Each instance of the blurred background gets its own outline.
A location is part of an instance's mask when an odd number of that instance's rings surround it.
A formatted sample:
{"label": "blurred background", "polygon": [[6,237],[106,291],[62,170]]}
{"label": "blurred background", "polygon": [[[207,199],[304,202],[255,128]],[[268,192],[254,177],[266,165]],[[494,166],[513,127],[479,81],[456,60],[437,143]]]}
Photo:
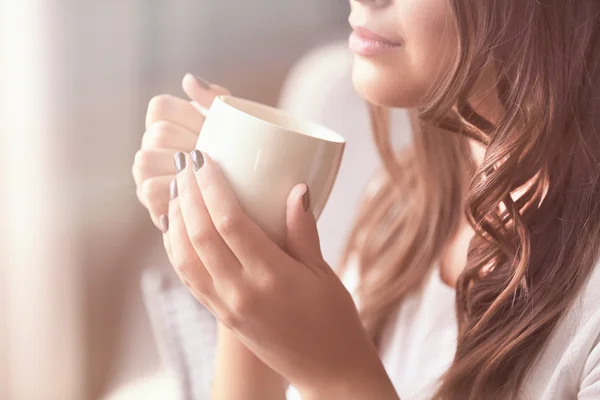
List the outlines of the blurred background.
{"label": "blurred background", "polygon": [[[312,49],[347,39],[348,0],[316,0],[288,1],[260,0],[0,0],[0,184],[0,366],[0,399],[30,400],[100,399],[121,386],[160,369],[160,360],[139,289],[142,271],[166,263],[159,234],[136,198],[131,166],[142,137],[145,109],[151,97],[162,92],[183,96],[179,83],[187,71],[229,88],[235,95],[278,105],[291,69]],[[318,66],[335,48],[326,48],[312,55],[311,63]],[[341,76],[349,88],[348,68],[330,68],[331,76]],[[287,92],[302,92],[305,82],[296,76]],[[353,120],[334,107],[340,120]],[[330,226],[348,227],[331,218]],[[362,169],[372,172],[367,158]],[[347,63],[349,59],[345,52],[340,58]],[[329,78],[311,83],[317,86]],[[367,123],[358,128],[369,130]],[[364,146],[356,151],[369,152]]]}
{"label": "blurred background", "polygon": [[[179,83],[187,71],[230,88],[234,94],[275,105],[285,76],[291,67],[308,49],[346,35],[348,7],[346,0],[306,0],[300,1],[246,0],[1,0],[2,50],[3,134],[2,181],[8,190],[3,190],[3,227],[12,223],[15,228],[3,231],[3,256],[2,289],[3,319],[9,323],[2,331],[0,398],[9,399],[9,388],[14,399],[96,399],[128,380],[150,373],[159,362],[143,307],[139,288],[140,272],[150,264],[163,262],[161,249],[149,250],[160,237],[136,199],[130,168],[142,136],[145,109],[151,96],[161,93],[183,95]],[[49,184],[45,187],[30,188],[26,181]]]}

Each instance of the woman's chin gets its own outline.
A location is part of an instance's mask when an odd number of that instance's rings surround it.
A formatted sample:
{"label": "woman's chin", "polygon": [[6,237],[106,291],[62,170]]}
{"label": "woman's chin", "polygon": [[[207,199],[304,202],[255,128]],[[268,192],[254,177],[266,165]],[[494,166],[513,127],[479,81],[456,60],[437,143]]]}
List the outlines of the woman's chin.
{"label": "woman's chin", "polygon": [[416,108],[423,96],[422,91],[412,85],[406,83],[411,80],[404,80],[399,73],[393,74],[389,74],[378,71],[374,68],[364,68],[365,66],[355,65],[353,72],[353,83],[356,90],[360,96],[368,102],[378,106],[390,108]]}

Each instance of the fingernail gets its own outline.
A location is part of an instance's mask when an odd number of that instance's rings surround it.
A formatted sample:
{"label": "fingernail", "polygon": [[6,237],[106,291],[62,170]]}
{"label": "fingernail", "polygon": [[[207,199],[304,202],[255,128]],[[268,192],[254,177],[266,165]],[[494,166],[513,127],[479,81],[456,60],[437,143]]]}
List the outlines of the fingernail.
{"label": "fingernail", "polygon": [[197,171],[203,166],[204,162],[204,158],[202,154],[199,150],[194,150],[190,153],[193,164],[194,170]]}
{"label": "fingernail", "polygon": [[308,211],[310,207],[311,203],[310,187],[306,186],[306,190],[302,197],[302,203],[305,211]]}
{"label": "fingernail", "polygon": [[170,196],[171,200],[173,200],[177,198],[178,194],[177,180],[175,178],[171,180],[170,185]]}
{"label": "fingernail", "polygon": [[185,169],[186,165],[186,161],[185,154],[181,152],[179,152],[175,154],[175,166],[178,173]]}
{"label": "fingernail", "polygon": [[163,233],[167,233],[169,226],[168,216],[166,215],[161,215],[159,218],[159,220],[160,228]]}
{"label": "fingernail", "polygon": [[211,88],[211,84],[202,78],[197,76],[195,76],[195,78],[198,83],[203,89],[208,90]]}

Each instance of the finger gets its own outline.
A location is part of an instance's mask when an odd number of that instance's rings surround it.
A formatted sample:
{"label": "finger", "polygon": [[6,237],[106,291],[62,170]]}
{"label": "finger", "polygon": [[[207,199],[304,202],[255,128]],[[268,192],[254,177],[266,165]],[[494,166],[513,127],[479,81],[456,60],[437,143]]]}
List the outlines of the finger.
{"label": "finger", "polygon": [[212,84],[203,79],[190,74],[186,74],[183,79],[182,83],[182,87],[184,91],[189,97],[191,100],[196,102],[204,107],[209,108],[216,96],[229,94],[228,90],[217,85]]}
{"label": "finger", "polygon": [[163,120],[152,123],[145,133],[142,140],[142,149],[158,148],[171,149],[188,152],[194,149],[197,141],[198,134],[182,126],[172,122]]}
{"label": "finger", "polygon": [[158,95],[150,100],[146,117],[146,130],[154,123],[158,121],[169,121],[185,127],[195,133],[199,133],[203,124],[204,118],[191,104],[189,101],[170,95]]}
{"label": "finger", "polygon": [[163,234],[163,244],[170,263],[175,268],[175,262],[173,258],[171,242],[170,241],[170,237],[168,233],[169,229],[169,223],[168,214],[162,214],[158,219],[158,224],[159,228]]}
{"label": "finger", "polygon": [[[245,268],[262,265],[272,265],[281,259],[277,258],[283,254],[281,250],[242,210],[231,187],[214,161],[208,156],[195,149],[192,153],[196,171],[196,179],[210,217],[217,231],[241,263]],[[267,263],[255,263],[262,260]]]}
{"label": "finger", "polygon": [[164,214],[168,214],[169,203],[170,199],[169,194],[169,186],[171,182],[175,177],[175,175],[166,175],[164,176],[152,177],[145,180],[140,187],[141,195],[143,202],[148,210],[156,225],[159,217]]}
{"label": "finger", "polygon": [[211,275],[221,284],[225,281],[231,282],[234,278],[235,274],[241,271],[241,265],[217,231],[205,206],[195,176],[191,158],[183,153],[177,153],[176,160],[178,173],[177,178],[178,200],[191,244]]}
{"label": "finger", "polygon": [[158,215],[154,215],[153,213],[149,211],[149,204],[148,206],[147,201],[140,188],[138,187],[136,190],[136,194],[140,202],[149,212],[149,215],[153,224],[160,230],[161,229],[159,217]]}
{"label": "finger", "polygon": [[[191,283],[181,276],[179,274],[178,276],[180,280],[190,291],[195,298],[202,304],[212,313],[216,316],[216,310],[215,305],[220,304],[220,303],[213,301],[209,300],[207,296],[195,290]],[[160,218],[161,231],[163,231],[163,241],[164,247],[170,262],[173,267],[176,265],[173,256],[172,246],[170,240],[170,235],[166,233],[168,233],[168,216],[163,214]]]}
{"label": "finger", "polygon": [[141,186],[136,186],[136,195],[140,203],[146,208],[148,208],[147,201],[140,187]]}
{"label": "finger", "polygon": [[168,243],[170,244],[171,260],[175,270],[182,280],[188,282],[194,293],[198,293],[210,297],[213,290],[213,282],[212,278],[204,266],[189,239],[177,196],[169,205],[168,222],[167,226],[162,229],[168,237]]}
{"label": "finger", "polygon": [[310,190],[306,184],[301,184],[294,187],[289,196],[287,202],[286,223],[287,227],[286,236],[286,252],[293,257],[304,264],[311,265],[321,263],[323,259],[320,247],[320,242],[315,219],[310,207]]}
{"label": "finger", "polygon": [[137,152],[135,156],[132,171],[135,181],[138,186],[141,186],[142,182],[151,177],[170,175],[175,175],[175,168],[173,164],[173,158],[177,151],[172,149],[142,149]]}

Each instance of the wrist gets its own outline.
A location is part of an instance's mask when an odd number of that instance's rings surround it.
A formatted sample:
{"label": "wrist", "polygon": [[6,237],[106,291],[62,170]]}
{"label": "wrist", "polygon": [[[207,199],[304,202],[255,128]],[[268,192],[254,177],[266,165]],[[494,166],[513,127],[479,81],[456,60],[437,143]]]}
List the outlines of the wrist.
{"label": "wrist", "polygon": [[238,399],[274,399],[281,400],[285,398],[285,392],[287,385],[283,378],[265,364],[248,349],[230,329],[219,323],[218,330],[218,343],[216,352],[215,369],[211,399],[221,399],[225,400]]}

